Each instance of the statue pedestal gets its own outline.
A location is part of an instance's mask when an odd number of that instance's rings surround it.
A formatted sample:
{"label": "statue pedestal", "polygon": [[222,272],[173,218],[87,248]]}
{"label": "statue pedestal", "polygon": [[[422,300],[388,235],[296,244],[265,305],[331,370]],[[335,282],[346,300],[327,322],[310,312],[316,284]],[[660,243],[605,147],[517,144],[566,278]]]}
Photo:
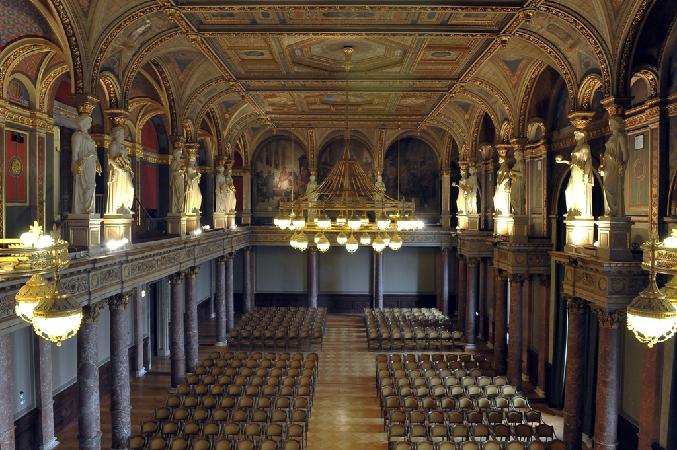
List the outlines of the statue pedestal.
{"label": "statue pedestal", "polygon": [[598,242],[597,255],[602,259],[612,261],[627,261],[632,260],[631,243],[631,229],[632,223],[629,217],[609,217],[605,216],[600,218],[596,223],[598,228]]}
{"label": "statue pedestal", "polygon": [[229,229],[234,229],[236,228],[235,217],[235,213],[228,213],[230,214],[226,214],[226,228]]}
{"label": "statue pedestal", "polygon": [[514,216],[506,218],[506,223],[508,234],[510,237],[511,242],[519,243],[528,242],[528,216],[521,215],[519,216]]}
{"label": "statue pedestal", "polygon": [[174,213],[168,213],[166,218],[167,226],[167,234],[177,236],[184,236],[187,234],[186,217],[185,215]]}
{"label": "statue pedestal", "polygon": [[457,214],[457,229],[462,230],[466,230],[468,227],[468,218],[466,214]]}
{"label": "statue pedestal", "polygon": [[70,245],[77,247],[85,247],[89,249],[101,247],[101,224],[102,220],[98,214],[69,214],[67,218],[67,224],[68,234],[67,239]]}
{"label": "statue pedestal", "polygon": [[186,230],[185,230],[187,234],[190,234],[197,229],[201,229],[200,220],[200,215],[198,214],[192,213],[194,214],[187,214],[186,217]]}
{"label": "statue pedestal", "polygon": [[467,229],[473,231],[478,231],[480,228],[480,215],[478,214],[467,214]]}
{"label": "statue pedestal", "polygon": [[583,217],[577,216],[572,219],[565,220],[566,228],[566,238],[565,251],[584,253],[583,249],[594,250],[593,244],[594,240],[594,231],[595,221],[593,217]]}
{"label": "statue pedestal", "polygon": [[498,236],[509,236],[513,226],[512,222],[513,218],[510,216],[501,215],[497,215],[494,219],[494,234]]}
{"label": "statue pedestal", "polygon": [[219,212],[215,212],[213,213],[212,224],[212,228],[215,229],[225,229],[227,228],[226,223],[226,214],[224,213]]}
{"label": "statue pedestal", "polygon": [[126,238],[130,244],[132,240],[132,215],[112,214],[103,216],[103,241],[105,243],[111,240],[118,240]]}

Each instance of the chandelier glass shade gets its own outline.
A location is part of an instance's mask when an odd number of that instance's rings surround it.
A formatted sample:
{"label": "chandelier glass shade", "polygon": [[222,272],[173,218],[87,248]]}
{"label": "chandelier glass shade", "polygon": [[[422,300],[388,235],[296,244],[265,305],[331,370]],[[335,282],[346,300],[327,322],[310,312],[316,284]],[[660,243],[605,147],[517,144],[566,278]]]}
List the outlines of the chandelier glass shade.
{"label": "chandelier glass shade", "polygon": [[627,306],[627,326],[639,341],[646,344],[650,348],[657,343],[663,342],[671,338],[677,331],[677,285],[672,281],[662,289],[658,288],[656,281],[656,273],[677,274],[677,247],[673,247],[670,241],[662,243],[658,242],[657,238],[653,237],[650,241],[643,245],[644,255],[643,267],[649,271],[649,285]]}
{"label": "chandelier glass shade", "polygon": [[[30,277],[15,295],[15,312],[19,318],[33,325],[35,333],[59,346],[62,341],[76,335],[82,318],[82,310],[61,288],[59,282],[59,271],[69,266],[68,243],[60,238],[57,230],[49,234],[43,233],[42,227],[35,221],[28,231],[22,234],[19,239],[0,239],[0,277]],[[44,277],[48,274],[52,275],[51,283]]]}

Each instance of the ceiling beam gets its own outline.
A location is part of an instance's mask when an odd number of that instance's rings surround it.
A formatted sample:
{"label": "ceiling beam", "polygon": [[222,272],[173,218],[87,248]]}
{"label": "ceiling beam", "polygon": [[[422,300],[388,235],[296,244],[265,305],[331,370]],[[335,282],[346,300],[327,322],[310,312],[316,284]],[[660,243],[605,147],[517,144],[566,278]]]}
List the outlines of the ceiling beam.
{"label": "ceiling beam", "polygon": [[491,28],[448,25],[408,24],[353,24],[349,25],[333,24],[302,25],[298,24],[267,25],[255,24],[235,24],[231,25],[213,24],[200,24],[196,26],[198,32],[208,37],[230,37],[244,34],[250,36],[256,36],[272,34],[308,34],[314,37],[330,37],[338,35],[344,37],[352,35],[368,35],[372,37],[386,37],[394,35],[436,37],[490,38],[497,37],[500,30]]}
{"label": "ceiling beam", "polygon": [[424,4],[419,0],[303,0],[270,0],[263,6],[259,1],[247,0],[181,0],[177,6],[187,10],[198,9],[204,11],[222,11],[226,8],[245,7],[251,7],[259,9],[268,9],[278,7],[322,7],[331,8],[355,6],[380,7],[404,7],[412,9],[422,9],[439,8],[465,11],[469,9],[477,9],[481,11],[493,11],[504,12],[508,10],[519,9],[525,5],[526,0],[457,0],[452,3],[448,0],[427,0]]}

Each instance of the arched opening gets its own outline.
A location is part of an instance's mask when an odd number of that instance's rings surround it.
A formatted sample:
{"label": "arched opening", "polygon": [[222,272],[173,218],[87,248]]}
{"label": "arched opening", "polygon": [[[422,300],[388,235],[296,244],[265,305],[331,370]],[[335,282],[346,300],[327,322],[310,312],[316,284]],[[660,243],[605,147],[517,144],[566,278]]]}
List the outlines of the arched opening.
{"label": "arched opening", "polygon": [[[319,153],[318,159],[317,178],[318,183],[323,181],[334,166],[343,156],[345,148],[345,139],[342,137],[336,137],[326,144]],[[364,142],[358,139],[351,137],[349,148],[350,157],[358,162],[367,175],[371,177],[374,172],[373,158],[371,153]]]}

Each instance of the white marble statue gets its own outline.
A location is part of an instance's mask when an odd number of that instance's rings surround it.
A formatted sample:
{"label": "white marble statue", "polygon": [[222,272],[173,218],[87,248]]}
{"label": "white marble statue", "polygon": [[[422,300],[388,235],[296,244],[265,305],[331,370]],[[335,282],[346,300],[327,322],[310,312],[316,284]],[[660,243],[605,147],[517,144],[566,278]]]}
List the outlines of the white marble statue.
{"label": "white marble statue", "polygon": [[202,175],[198,172],[194,158],[191,158],[188,163],[185,170],[184,204],[184,212],[187,214],[199,214],[201,209],[202,197],[199,184]]}
{"label": "white marble statue", "polygon": [[216,166],[215,187],[215,212],[220,213],[227,213],[226,201],[227,203],[227,193],[228,187],[223,165],[219,164]]}
{"label": "white marble statue", "polygon": [[510,201],[512,209],[512,213],[517,216],[526,215],[525,205],[526,191],[525,186],[526,170],[523,153],[521,150],[515,150],[514,155],[515,161],[510,172]]}
{"label": "white marble statue", "polygon": [[128,155],[127,149],[124,143],[125,129],[121,126],[117,126],[112,131],[112,141],[110,147],[108,163],[107,198],[106,209],[106,214],[116,214],[131,215],[134,196],[134,185],[133,181],[134,173]]}
{"label": "white marble statue", "polygon": [[170,168],[170,185],[172,197],[171,198],[171,213],[178,214],[182,214],[184,211],[184,205],[185,181],[186,171],[183,163],[182,154],[182,148],[178,145],[174,150],[174,152]]}
{"label": "white marble statue", "polygon": [[472,165],[469,169],[469,174],[466,181],[465,192],[465,201],[466,205],[465,210],[468,215],[478,213],[478,192],[479,186],[476,166]]}
{"label": "white marble statue", "polygon": [[494,210],[496,214],[506,216],[510,214],[510,172],[505,157],[499,155],[499,166],[496,177],[496,187],[494,197],[493,195]]}
{"label": "white marble statue", "polygon": [[605,144],[604,163],[604,175],[605,215],[612,217],[619,217],[624,216],[624,178],[628,157],[627,140],[624,131],[624,127],[622,119],[615,117],[609,120],[611,135]]}
{"label": "white marble statue", "polygon": [[226,212],[229,214],[234,214],[236,209],[236,189],[232,177],[232,172],[230,169],[227,171],[226,182],[226,200],[225,204],[226,208]]}
{"label": "white marble statue", "polygon": [[461,169],[460,174],[460,178],[456,186],[458,189],[458,195],[456,200],[457,214],[466,214],[466,203],[467,181],[467,172],[465,169]]}
{"label": "white marble statue", "polygon": [[74,182],[73,193],[73,203],[72,210],[73,214],[95,214],[95,206],[96,174],[101,174],[101,167],[97,155],[96,145],[89,132],[92,122],[91,117],[87,114],[80,114],[77,120],[78,130],[73,133],[71,145],[72,149],[72,161],[71,168],[73,175]]}
{"label": "white marble statue", "polygon": [[577,130],[573,132],[577,144],[571,154],[570,168],[571,170],[569,181],[565,191],[565,196],[568,217],[592,217],[592,190],[594,183],[594,176],[592,168],[592,161],[590,148],[585,139],[585,133]]}

